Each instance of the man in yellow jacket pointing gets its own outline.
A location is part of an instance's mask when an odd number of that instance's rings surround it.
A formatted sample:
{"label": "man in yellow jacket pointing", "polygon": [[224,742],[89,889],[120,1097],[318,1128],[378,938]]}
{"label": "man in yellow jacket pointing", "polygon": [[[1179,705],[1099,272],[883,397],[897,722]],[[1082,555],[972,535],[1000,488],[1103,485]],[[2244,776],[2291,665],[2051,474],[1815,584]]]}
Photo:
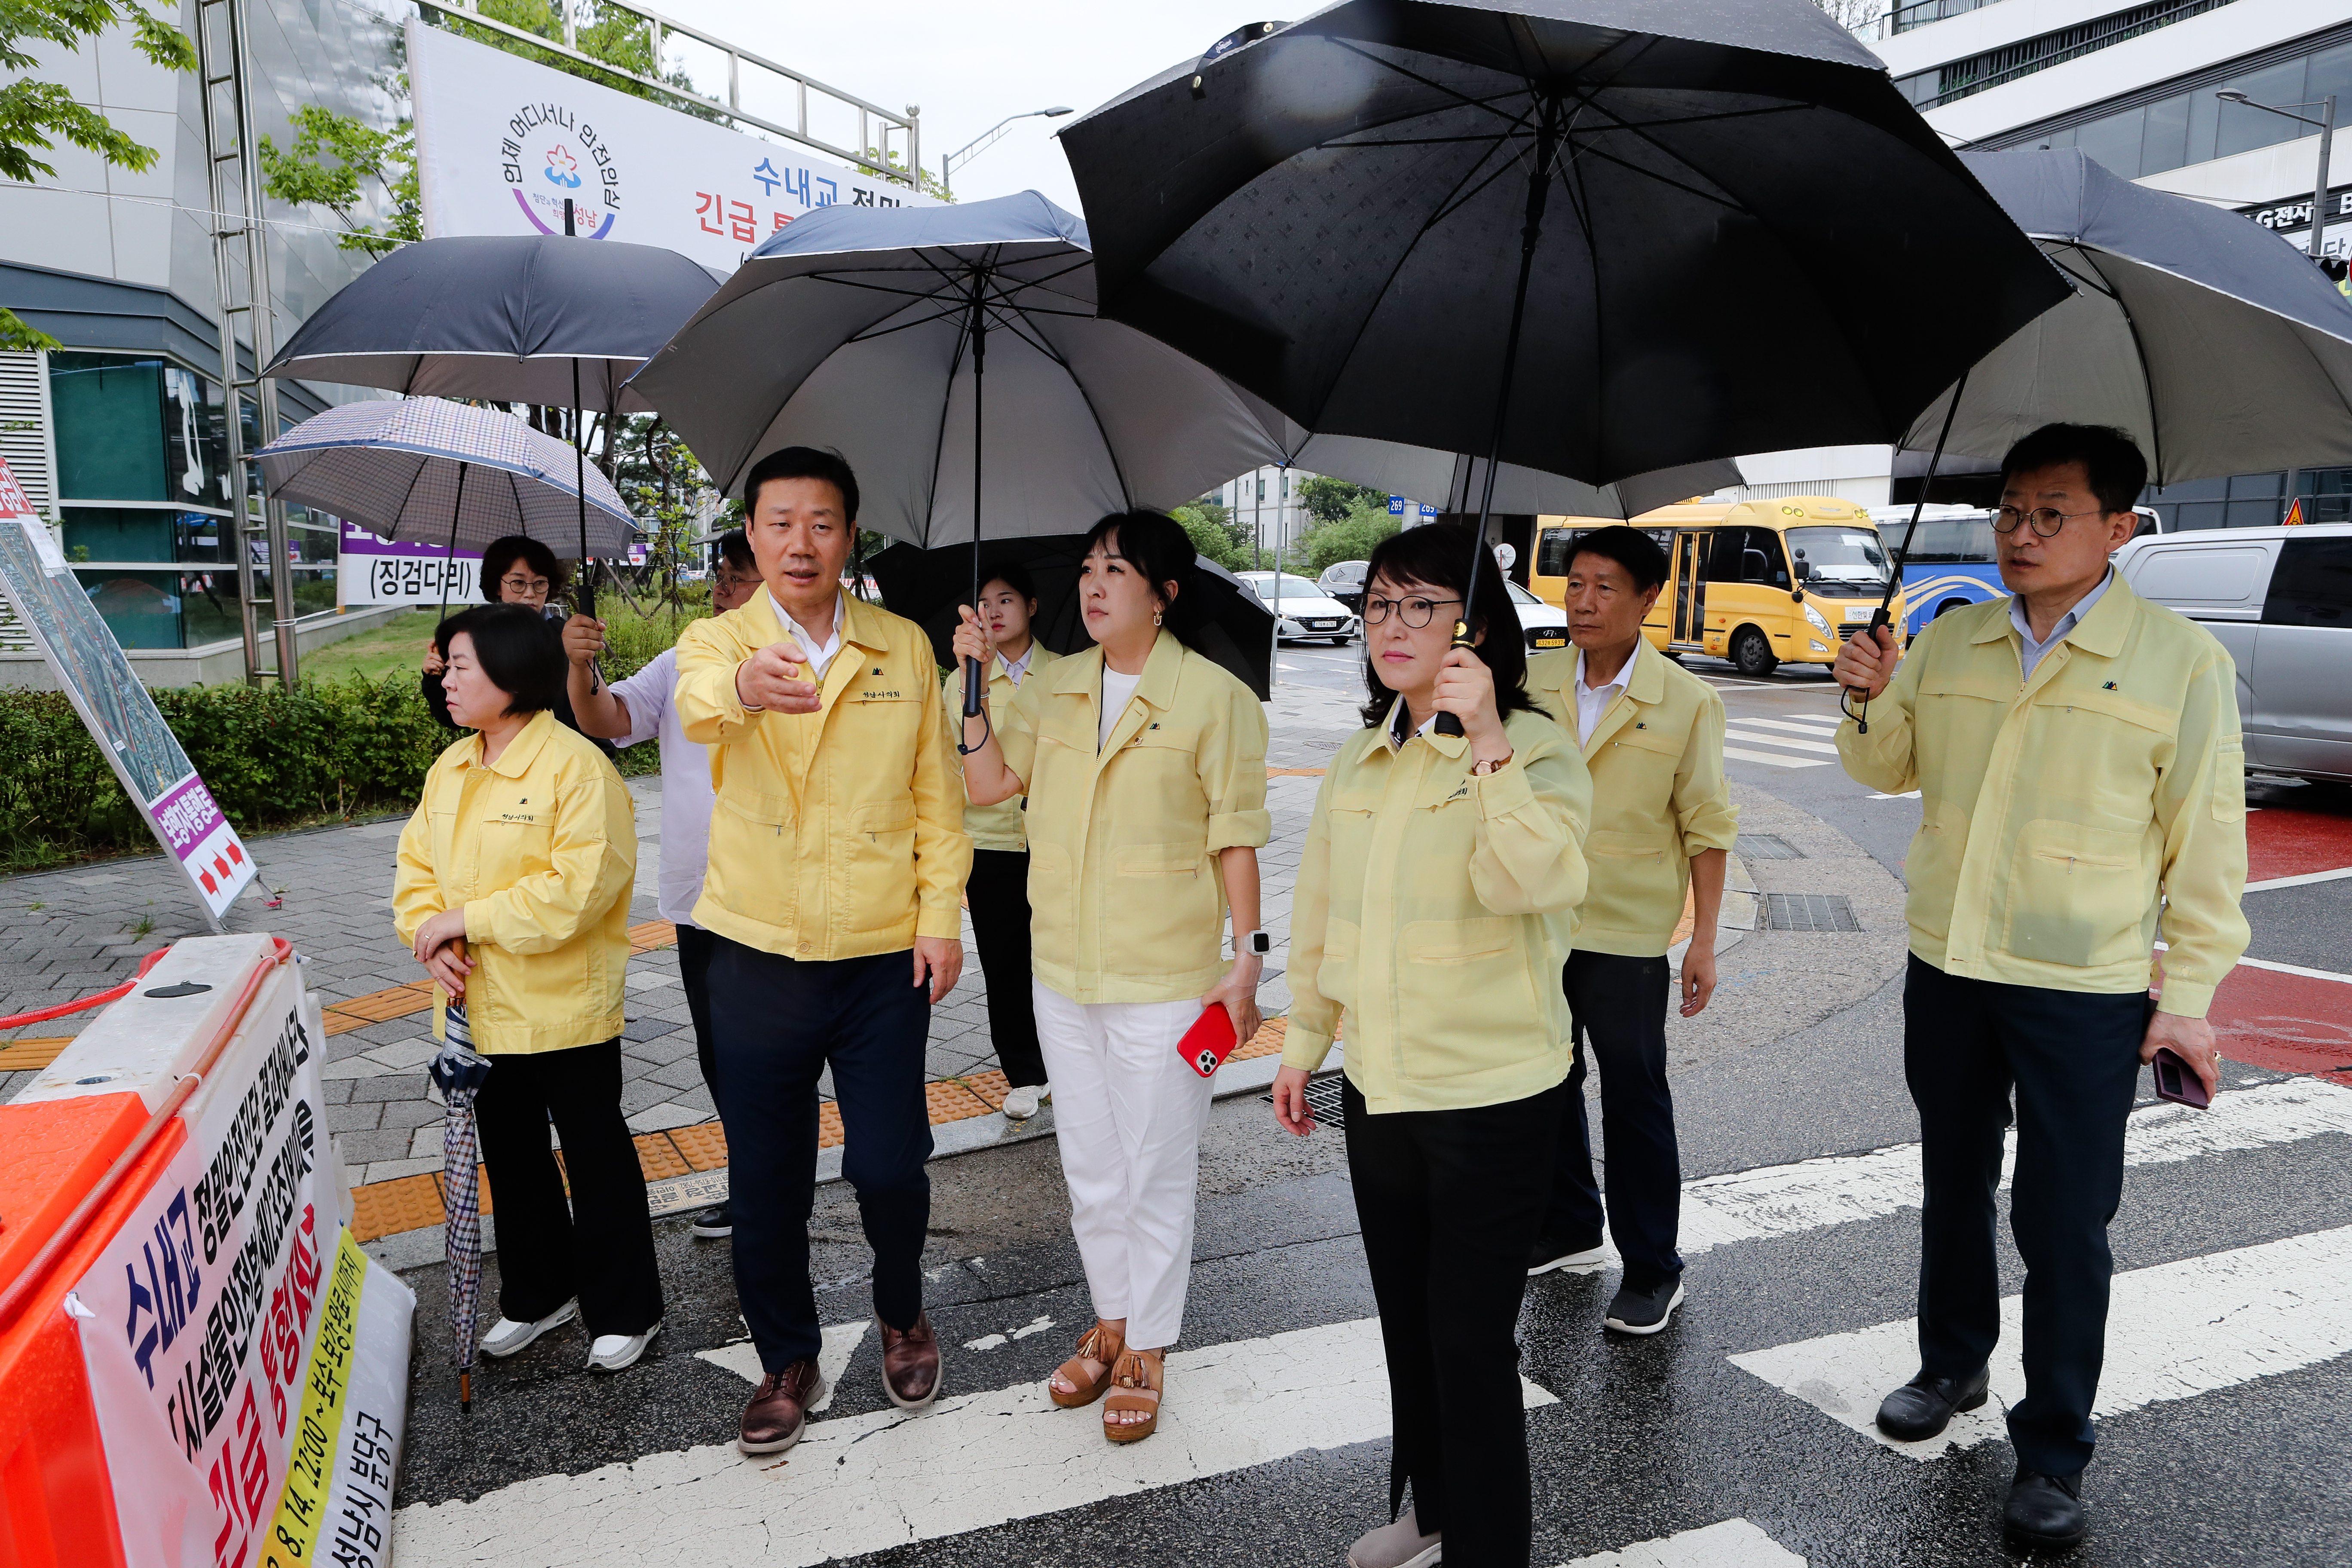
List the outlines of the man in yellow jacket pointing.
{"label": "man in yellow jacket pointing", "polygon": [[[1921,1120],[1924,1186],[1918,1376],[1883,1401],[1877,1426],[1900,1441],[1935,1436],[1956,1412],[1982,1405],[2001,1313],[1993,1226],[2013,1086],[2018,1139],[2011,1228],[2027,1268],[2021,1334],[2026,1395],[2007,1415],[2019,1468],[2004,1510],[2007,1531],[2025,1547],[2065,1547],[2085,1532],[2080,1480],[2095,1447],[2091,1419],[2104,1350],[2112,1263],[2105,1233],[2121,1196],[2125,1125],[2144,1062],[2168,1048],[2213,1091],[2218,1086],[2214,1035],[2205,1016],[2215,989],[2245,949],[2243,753],[2231,659],[2210,633],[2132,593],[2107,560],[2134,533],[2146,460],[2120,431],[2058,424],[2026,436],[2004,459],[1998,567],[2012,595],[1957,610],[1931,623],[1899,663],[1891,631],[1856,635],[1835,661],[1839,683],[1868,700],[1866,729],[1850,717],[1837,741],[1848,773],[1886,793],[1920,792],[1923,822],[1906,859],[1911,953],[1906,992],[1905,1073]],[[2148,998],[2153,945],[2167,941],[2160,1001]]]}

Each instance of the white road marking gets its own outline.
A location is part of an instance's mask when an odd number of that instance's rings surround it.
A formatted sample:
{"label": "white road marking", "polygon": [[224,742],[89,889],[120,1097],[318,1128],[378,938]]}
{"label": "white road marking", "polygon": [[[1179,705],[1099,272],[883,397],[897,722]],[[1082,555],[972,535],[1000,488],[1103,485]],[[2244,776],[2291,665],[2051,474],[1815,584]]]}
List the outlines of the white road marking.
{"label": "white road marking", "polygon": [[1578,1559],[1561,1568],[1806,1568],[1807,1559],[1787,1550],[1746,1519],[1733,1519],[1717,1524]]}
{"label": "white road marking", "polygon": [[[403,1508],[394,1517],[395,1554],[400,1561],[436,1565],[511,1564],[518,1568],[628,1568],[689,1558],[708,1568],[807,1564],[956,1534],[1264,1464],[1306,1450],[1331,1448],[1388,1436],[1391,1425],[1379,1321],[1365,1319],[1175,1353],[1168,1357],[1166,1405],[1155,1437],[1129,1447],[1106,1444],[1097,1409],[1056,1410],[1040,1381],[943,1399],[928,1413],[885,1410],[813,1424],[800,1444],[777,1461],[745,1460],[730,1443],[653,1455],[577,1476],[540,1476],[467,1500]],[[1528,1407],[1556,1403],[1549,1392],[1522,1380]]]}
{"label": "white road marking", "polygon": [[2240,966],[2291,974],[2302,977],[2352,984],[2352,974],[2256,959],[2242,958],[2238,961]]}
{"label": "white road marking", "polygon": [[1786,730],[1818,737],[1825,733],[1833,735],[1840,724],[1834,720],[1781,719],[1743,715],[1729,715],[1727,722],[1735,724],[1744,724]]}
{"label": "white road marking", "polygon": [[1881,793],[1874,793],[1864,797],[1871,800],[1921,799],[1921,793],[1918,789],[1911,791],[1892,794]]}
{"label": "white road marking", "polygon": [[2303,886],[2348,879],[2352,879],[2352,866],[2328,870],[2249,882],[2245,886],[2244,891],[2250,892]]}
{"label": "white road marking", "polygon": [[963,1348],[970,1351],[985,1352],[1045,1331],[1055,1326],[1055,1321],[1051,1316],[1040,1315],[1023,1327],[1005,1332],[992,1333],[963,1343]]}
{"label": "white road marking", "polygon": [[1833,756],[1838,754],[1836,746],[1822,741],[1800,740],[1774,734],[1751,732],[1735,727],[1727,729],[1727,738],[1742,742],[1769,745],[1797,751],[1828,754]]}
{"label": "white road marking", "polygon": [[[2113,1281],[2108,1339],[2095,1415],[2111,1415],[2300,1369],[2352,1352],[2352,1226],[2117,1274]],[[2004,1436],[2006,1407],[2025,1394],[2020,1348],[2022,1297],[2001,1301],[2001,1336],[1991,1363],[1991,1399],[1978,1411],[1957,1415],[1939,1437],[1915,1444],[1896,1443],[1878,1432],[1874,1420],[1879,1399],[1917,1372],[1916,1320],[1907,1319],[1728,1358],[1731,1362],[1886,1447],[1922,1461]]]}
{"label": "white road marking", "polygon": [[[827,1387],[824,1396],[808,1408],[818,1414],[829,1408],[837,1386],[870,1324],[867,1319],[824,1326],[818,1359],[819,1371]],[[765,1374],[754,1345],[748,1340],[694,1352],[697,1358],[733,1373],[756,1385]]]}
{"label": "white road marking", "polygon": [[1802,768],[1830,765],[1827,762],[1811,759],[1803,759],[1747,750],[1727,744],[1724,749],[1724,754],[1727,757],[1786,768]]}

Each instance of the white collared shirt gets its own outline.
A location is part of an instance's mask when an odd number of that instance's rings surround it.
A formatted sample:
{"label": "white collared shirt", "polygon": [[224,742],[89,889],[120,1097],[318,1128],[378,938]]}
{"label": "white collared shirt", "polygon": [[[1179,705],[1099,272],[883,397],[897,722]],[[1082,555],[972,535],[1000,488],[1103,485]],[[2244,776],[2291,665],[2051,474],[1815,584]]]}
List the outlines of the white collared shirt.
{"label": "white collared shirt", "polygon": [[1588,688],[1585,679],[1585,652],[1580,648],[1573,676],[1573,690],[1576,700],[1580,747],[1585,743],[1616,696],[1626,689],[1633,665],[1643,655],[1643,637],[1637,637],[1633,651],[1620,669],[1615,679],[1597,689]]}
{"label": "white collared shirt", "polygon": [[812,679],[821,682],[833,658],[840,650],[842,630],[845,618],[845,604],[842,596],[837,596],[830,637],[820,644],[811,632],[784,611],[769,588],[763,587],[762,592],[768,594],[771,605],[782,624],[792,631],[806,659]]}
{"label": "white collared shirt", "polygon": [[2098,584],[2059,618],[2048,639],[2038,642],[2033,638],[2021,596],[2011,596],[2011,621],[2020,635],[2021,645],[2021,655],[2023,679],[2030,679],[2040,661],[2077,626],[2103,595],[2114,579],[2114,570],[2111,564]]}
{"label": "white collared shirt", "polygon": [[1434,711],[1417,727],[1408,728],[1411,724],[1409,705],[1400,697],[1394,704],[1389,732],[1391,749],[1400,751],[1415,735],[1427,732],[1435,722],[1437,715]]}
{"label": "white collared shirt", "polygon": [[1009,679],[1017,689],[1024,679],[1037,645],[1034,636],[1021,657],[1016,660],[1005,660],[1000,651],[997,657],[999,662],[1003,668]]}

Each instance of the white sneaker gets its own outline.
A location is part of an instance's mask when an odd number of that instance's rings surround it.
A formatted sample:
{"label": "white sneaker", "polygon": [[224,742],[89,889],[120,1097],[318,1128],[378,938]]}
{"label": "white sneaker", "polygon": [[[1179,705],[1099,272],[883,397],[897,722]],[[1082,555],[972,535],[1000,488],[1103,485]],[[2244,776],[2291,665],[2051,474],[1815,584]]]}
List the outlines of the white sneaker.
{"label": "white sneaker", "polygon": [[1051,1085],[1018,1086],[1009,1091],[1003,1103],[1003,1113],[1009,1121],[1024,1121],[1035,1116],[1043,1104],[1051,1099]]}
{"label": "white sneaker", "polygon": [[1349,1568],[1430,1568],[1443,1561],[1442,1536],[1419,1532],[1415,1510],[1409,1510],[1396,1521],[1366,1533],[1354,1543],[1348,1555]]}
{"label": "white sneaker", "polygon": [[533,1322],[523,1322],[501,1317],[491,1328],[478,1347],[484,1354],[496,1358],[503,1358],[518,1352],[549,1331],[574,1320],[577,1315],[577,1303],[576,1300],[566,1302],[547,1317]]}
{"label": "white sneaker", "polygon": [[599,1335],[593,1342],[587,1365],[591,1371],[617,1372],[632,1365],[640,1359],[650,1342],[661,1331],[662,1322],[657,1322],[642,1333],[632,1335]]}

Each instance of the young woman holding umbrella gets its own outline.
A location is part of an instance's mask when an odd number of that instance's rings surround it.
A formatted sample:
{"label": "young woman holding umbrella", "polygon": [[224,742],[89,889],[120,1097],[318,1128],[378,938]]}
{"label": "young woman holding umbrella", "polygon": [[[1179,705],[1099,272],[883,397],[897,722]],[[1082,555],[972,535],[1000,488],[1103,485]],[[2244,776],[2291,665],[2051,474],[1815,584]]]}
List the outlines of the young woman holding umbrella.
{"label": "young woman holding umbrella", "polygon": [[[661,1324],[663,1300],[642,1173],[620,1104],[624,984],[636,841],[631,796],[607,759],[550,712],[565,679],[562,650],[530,607],[501,604],[470,609],[443,624],[436,643],[451,718],[473,733],[449,747],[426,773],[419,806],[399,839],[394,907],[395,928],[437,984],[436,1010],[462,999],[474,1049],[493,1061],[474,1104],[500,1228],[500,1316],[481,1346],[491,1356],[509,1356],[577,1314],[593,1334],[589,1367],[615,1372],[635,1362]],[[551,1118],[562,1141],[565,1165],[559,1173],[546,1134]]]}
{"label": "young woman holding umbrella", "polygon": [[[1266,721],[1257,699],[1234,676],[1183,641],[1194,574],[1192,544],[1178,524],[1160,513],[1131,511],[1104,518],[1090,534],[1076,591],[1094,647],[1024,683],[1008,711],[961,719],[967,794],[980,806],[1027,794],[1034,1005],[1044,1061],[1055,1087],[1059,1147],[1097,1321],[1051,1380],[1050,1397],[1066,1408],[1105,1400],[1104,1433],[1111,1442],[1136,1442],[1155,1431],[1167,1349],[1178,1339],[1191,1260],[1199,1145],[1213,1086],[1179,1056],[1178,1044],[1207,1007],[1224,1007],[1238,1038],[1248,1039],[1260,1021],[1255,996],[1268,941],[1258,928],[1258,850],[1271,834],[1265,798]],[[953,647],[959,658],[989,660],[993,651],[979,614],[966,605]],[[1235,937],[1230,965],[1220,948],[1228,907]]]}
{"label": "young woman holding umbrella", "polygon": [[[1051,1094],[1050,1079],[1040,1051],[1031,986],[1031,913],[1027,891],[1030,863],[1024,808],[1018,799],[966,809],[964,826],[975,847],[966,895],[986,984],[991,1036],[1009,1087],[1002,1110],[1010,1121],[1027,1121]],[[987,706],[994,722],[1003,722],[1021,687],[1059,658],[1031,634],[1038,602],[1031,574],[1020,562],[1008,562],[994,569],[980,590],[980,608],[992,648],[987,681]],[[944,718],[952,742],[961,724],[965,667],[961,662],[944,679]]]}
{"label": "young woman holding umbrella", "polygon": [[[1570,944],[1570,912],[1584,898],[1591,782],[1575,743],[1528,697],[1524,648],[1492,552],[1478,549],[1471,648],[1449,647],[1454,618],[1471,595],[1469,530],[1433,524],[1395,534],[1370,555],[1364,611],[1370,674],[1364,731],[1341,746],[1320,787],[1294,894],[1288,983],[1294,1000],[1274,1097],[1277,1121],[1295,1134],[1313,1130],[1304,1090],[1346,1020],[1344,1125],[1350,1172],[1389,1366],[1395,1428],[1391,1513],[1411,1482],[1414,1508],[1355,1543],[1352,1568],[1406,1568],[1438,1561],[1525,1565],[1531,1547],[1531,1493],[1515,1335],[1529,1250],[1544,1220],[1571,1057],[1570,1022],[1558,977]],[[1448,735],[1435,721],[1451,712],[1463,732]]]}

